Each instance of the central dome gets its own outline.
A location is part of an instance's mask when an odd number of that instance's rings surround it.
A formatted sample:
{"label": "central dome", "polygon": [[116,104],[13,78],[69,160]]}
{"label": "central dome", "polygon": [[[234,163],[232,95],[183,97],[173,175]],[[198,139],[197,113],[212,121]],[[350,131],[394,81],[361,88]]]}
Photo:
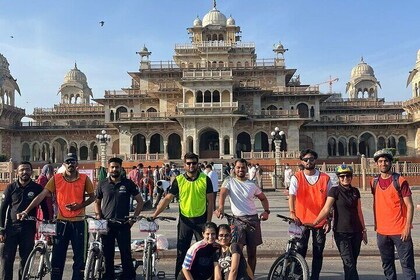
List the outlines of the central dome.
{"label": "central dome", "polygon": [[353,68],[351,72],[351,78],[353,78],[361,76],[370,76],[374,77],[374,72],[373,68],[363,61],[363,58],[362,58],[360,63]]}
{"label": "central dome", "polygon": [[203,24],[203,27],[210,25],[215,25],[226,26],[227,17],[215,8],[214,8],[206,14],[203,19],[202,26]]}
{"label": "central dome", "polygon": [[64,79],[65,84],[66,83],[74,81],[81,82],[87,82],[87,79],[85,74],[78,69],[76,63],[74,69],[71,69],[66,75]]}

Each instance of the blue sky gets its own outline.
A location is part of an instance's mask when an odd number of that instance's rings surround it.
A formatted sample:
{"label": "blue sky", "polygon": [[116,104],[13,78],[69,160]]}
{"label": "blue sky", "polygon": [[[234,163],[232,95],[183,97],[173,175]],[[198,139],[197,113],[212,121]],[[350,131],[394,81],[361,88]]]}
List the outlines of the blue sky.
{"label": "blue sky", "polygon": [[[191,26],[197,15],[201,18],[212,8],[213,0],[116,0],[112,1],[74,0],[63,1],[55,0],[0,0],[0,52],[9,60],[11,73],[18,81],[22,94],[16,98],[17,105],[31,114],[34,107],[50,107],[59,102],[58,90],[66,74],[73,66],[76,60],[79,69],[84,72],[95,97],[103,97],[105,90],[119,89],[131,85],[127,72],[139,70],[139,58],[136,52],[145,44],[152,53],[151,60],[171,60],[175,43],[189,43],[186,28]],[[330,75],[341,79],[333,85],[333,90],[345,94],[345,84],[349,80],[351,70],[360,60],[361,56],[375,70],[375,74],[382,86],[378,97],[385,97],[387,101],[408,100],[411,96],[411,89],[405,87],[408,73],[414,67],[417,52],[420,47],[420,16],[420,1],[356,0],[294,0],[290,1],[270,0],[219,0],[216,7],[227,16],[232,15],[237,25],[241,26],[243,42],[255,42],[258,58],[273,58],[272,45],[280,40],[289,51],[285,55],[287,68],[296,68],[302,83],[311,85],[327,81]],[[323,84],[320,91],[328,92],[328,84]],[[106,22],[102,28],[98,23],[102,20]]]}

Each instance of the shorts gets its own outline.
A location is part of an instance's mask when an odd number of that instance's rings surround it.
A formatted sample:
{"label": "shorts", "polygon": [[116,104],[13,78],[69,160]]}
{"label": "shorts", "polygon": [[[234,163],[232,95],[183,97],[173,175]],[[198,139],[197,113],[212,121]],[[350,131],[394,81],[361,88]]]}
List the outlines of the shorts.
{"label": "shorts", "polygon": [[255,230],[248,229],[246,225],[244,225],[241,221],[235,220],[235,224],[238,228],[238,236],[237,243],[246,246],[253,247],[257,247],[257,246],[262,244],[262,238],[260,220],[257,214],[253,215],[238,216],[243,220],[248,221],[253,227],[254,225]]}

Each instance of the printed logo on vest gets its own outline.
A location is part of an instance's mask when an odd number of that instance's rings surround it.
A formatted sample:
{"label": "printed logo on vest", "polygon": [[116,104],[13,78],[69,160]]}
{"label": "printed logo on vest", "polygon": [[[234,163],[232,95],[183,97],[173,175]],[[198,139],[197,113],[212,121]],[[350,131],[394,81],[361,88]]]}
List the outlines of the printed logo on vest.
{"label": "printed logo on vest", "polygon": [[323,194],[324,193],[324,189],[320,189],[320,193]]}
{"label": "printed logo on vest", "polygon": [[119,191],[119,193],[126,193],[126,187],[124,186],[120,186]]}
{"label": "printed logo on vest", "polygon": [[30,199],[34,198],[35,195],[34,192],[28,192],[27,197]]}

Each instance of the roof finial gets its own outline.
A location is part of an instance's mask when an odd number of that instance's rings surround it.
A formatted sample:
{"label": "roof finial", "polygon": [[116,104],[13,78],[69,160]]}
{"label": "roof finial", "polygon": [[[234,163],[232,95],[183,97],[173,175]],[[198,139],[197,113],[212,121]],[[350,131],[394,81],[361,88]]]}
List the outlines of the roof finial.
{"label": "roof finial", "polygon": [[364,62],[363,56],[361,56],[361,62]]}
{"label": "roof finial", "polygon": [[77,68],[77,63],[76,60],[74,65],[76,66],[74,66],[76,70]]}
{"label": "roof finial", "polygon": [[215,10],[216,8],[216,0],[213,0],[213,4]]}

